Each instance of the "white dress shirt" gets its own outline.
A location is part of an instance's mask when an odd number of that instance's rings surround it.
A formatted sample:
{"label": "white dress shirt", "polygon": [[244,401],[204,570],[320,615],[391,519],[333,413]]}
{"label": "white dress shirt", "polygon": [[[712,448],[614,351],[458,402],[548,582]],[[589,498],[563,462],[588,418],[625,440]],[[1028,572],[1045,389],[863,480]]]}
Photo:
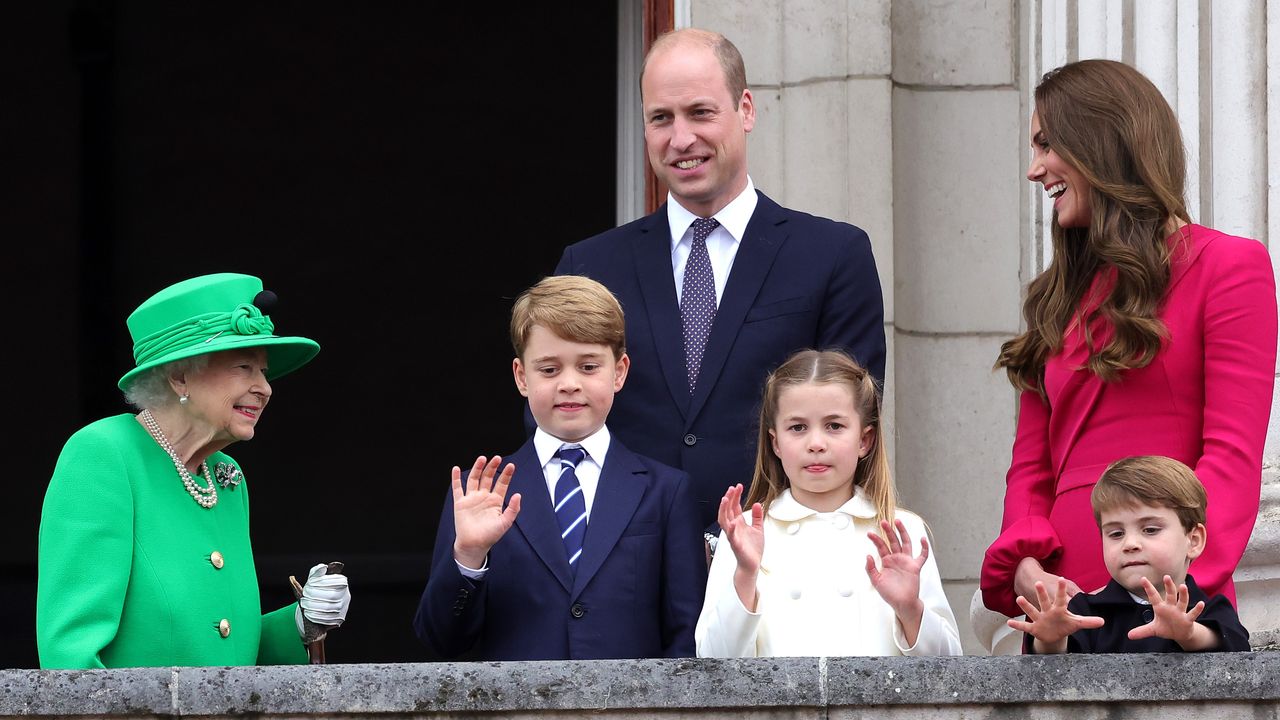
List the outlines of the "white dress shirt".
{"label": "white dress shirt", "polygon": [[[732,583],[737,560],[723,530],[711,565],[704,605],[694,632],[698,657],[962,655],[956,620],[945,595],[935,561],[934,544],[920,574],[920,597],[925,607],[916,643],[910,647],[892,608],[878,595],[865,570],[866,556],[880,557],[866,534],[876,528],[875,508],[859,487],[854,497],[832,513],[820,513],[798,503],[787,489],[774,501],[765,515],[764,551],[757,583],[758,599],[756,613],[745,609]],[[895,513],[910,533],[914,554],[920,553],[919,539],[925,536],[925,524],[919,516],[899,508]]]}
{"label": "white dress shirt", "polygon": [[535,449],[547,483],[548,495],[547,501],[554,504],[555,487],[561,473],[560,460],[554,456],[563,444],[580,446],[586,452],[586,456],[576,467],[575,474],[580,484],[589,523],[604,458],[608,449],[611,437],[606,426],[602,426],[598,431],[579,442],[569,443],[550,435],[540,428],[536,428],[533,440]]}
{"label": "white dress shirt", "polygon": [[[715,283],[717,308],[719,307],[733,262],[747,226],[758,203],[758,198],[751,180],[748,175],[746,188],[733,200],[713,216],[720,224],[711,232],[706,241]],[[692,245],[692,224],[698,217],[679,204],[675,197],[668,193],[667,211],[672,243],[672,262],[678,304],[682,297],[684,272]]]}

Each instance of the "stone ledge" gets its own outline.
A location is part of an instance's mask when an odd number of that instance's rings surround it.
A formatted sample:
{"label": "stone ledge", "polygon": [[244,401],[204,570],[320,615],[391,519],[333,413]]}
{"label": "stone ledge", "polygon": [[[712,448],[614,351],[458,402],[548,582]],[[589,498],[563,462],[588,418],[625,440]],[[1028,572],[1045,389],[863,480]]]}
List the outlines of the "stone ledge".
{"label": "stone ledge", "polygon": [[225,717],[250,715],[257,717],[473,717],[491,714],[532,713],[542,716],[748,717],[824,717],[835,708],[878,708],[898,714],[914,706],[930,717],[974,717],[975,705],[996,709],[1001,713],[1055,706],[1064,718],[1089,708],[1151,703],[1166,711],[1196,709],[1213,718],[1214,708],[1248,704],[1253,717],[1280,717],[1280,652],[1241,653],[929,658],[796,658],[480,663],[374,664],[282,667],[150,668],[86,671],[0,670],[0,717]]}

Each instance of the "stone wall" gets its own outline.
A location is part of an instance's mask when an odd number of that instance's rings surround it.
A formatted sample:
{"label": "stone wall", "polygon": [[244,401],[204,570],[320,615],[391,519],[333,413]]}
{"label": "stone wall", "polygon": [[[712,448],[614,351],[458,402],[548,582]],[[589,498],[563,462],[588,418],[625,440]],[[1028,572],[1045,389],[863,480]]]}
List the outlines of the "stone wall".
{"label": "stone wall", "polygon": [[1171,719],[1258,720],[1280,718],[1280,652],[1249,653],[937,658],[809,658],[350,665],[243,668],[151,668],[87,671],[0,670],[0,718],[92,716],[100,718],[200,717],[313,718],[547,718],[768,719],[907,718],[953,719],[1033,717],[1043,720],[1122,717]]}

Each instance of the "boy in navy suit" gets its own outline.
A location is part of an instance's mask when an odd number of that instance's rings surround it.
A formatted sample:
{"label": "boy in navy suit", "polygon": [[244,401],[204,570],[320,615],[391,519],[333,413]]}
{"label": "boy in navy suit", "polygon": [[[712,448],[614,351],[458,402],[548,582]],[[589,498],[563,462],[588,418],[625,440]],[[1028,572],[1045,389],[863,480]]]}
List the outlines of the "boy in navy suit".
{"label": "boy in navy suit", "polygon": [[1066,580],[1059,578],[1055,597],[1051,598],[1042,581],[1035,584],[1039,608],[1020,595],[1016,599],[1028,620],[1011,619],[1008,626],[1025,632],[1024,654],[1155,652],[1250,651],[1249,637],[1229,600],[1221,595],[1207,597],[1187,570],[1206,547],[1206,490],[1191,469],[1175,459],[1161,456],[1134,456],[1114,462],[1104,471],[1091,493],[1091,503],[1102,538],[1104,561],[1113,579],[1095,594],[1081,592],[1068,599]]}
{"label": "boy in navy suit", "polygon": [[511,321],[514,380],[538,425],[531,439],[511,457],[477,458],[464,481],[459,466],[452,469],[452,491],[443,508],[429,578],[413,623],[418,637],[445,658],[474,649],[481,660],[537,660],[695,656],[693,630],[705,595],[706,566],[701,525],[687,474],[626,449],[605,427],[615,393],[623,387],[629,369],[622,306],[602,284],[581,276],[547,277],[523,293],[514,304]]}

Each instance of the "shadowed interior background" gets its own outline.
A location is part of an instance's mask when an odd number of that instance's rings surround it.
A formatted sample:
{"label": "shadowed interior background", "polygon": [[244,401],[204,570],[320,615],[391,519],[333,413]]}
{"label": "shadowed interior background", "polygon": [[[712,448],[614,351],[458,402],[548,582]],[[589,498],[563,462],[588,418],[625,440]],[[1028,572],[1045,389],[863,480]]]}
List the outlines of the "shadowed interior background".
{"label": "shadowed interior background", "polygon": [[37,527],[43,494],[59,450],[70,433],[98,417],[129,411],[114,383],[133,364],[125,316],[148,295],[182,278],[222,270],[259,275],[281,300],[273,315],[279,332],[313,337],[323,348],[311,365],[278,381],[255,440],[227,448],[243,466],[252,490],[252,533],[265,607],[291,601],[287,578],[323,561],[345,560],[354,591],[348,622],[327,641],[330,663],[436,660],[412,635],[410,621],[426,577],[439,510],[453,464],[466,465],[479,454],[514,452],[524,437],[505,324],[514,295],[552,270],[564,245],[614,225],[616,6],[611,3],[520,3],[507,7],[407,2],[148,0],[49,1],[0,7],[0,40],[7,77],[0,115],[1,213],[7,258],[6,297],[14,316],[3,354],[11,401],[6,445],[0,589],[5,615],[0,667],[36,667],[34,632]]}

